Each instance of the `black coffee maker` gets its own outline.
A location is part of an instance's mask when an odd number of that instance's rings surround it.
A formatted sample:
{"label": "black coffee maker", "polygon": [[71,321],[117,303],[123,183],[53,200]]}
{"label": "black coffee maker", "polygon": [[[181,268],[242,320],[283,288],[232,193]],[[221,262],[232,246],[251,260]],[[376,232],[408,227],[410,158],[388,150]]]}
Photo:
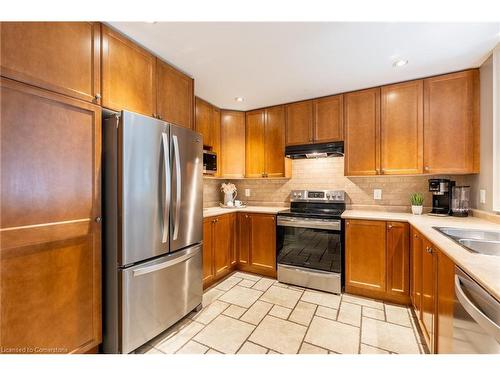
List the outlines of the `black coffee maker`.
{"label": "black coffee maker", "polygon": [[446,216],[451,215],[452,189],[455,184],[455,182],[448,179],[429,179],[429,190],[432,194],[432,210],[428,215],[441,216]]}

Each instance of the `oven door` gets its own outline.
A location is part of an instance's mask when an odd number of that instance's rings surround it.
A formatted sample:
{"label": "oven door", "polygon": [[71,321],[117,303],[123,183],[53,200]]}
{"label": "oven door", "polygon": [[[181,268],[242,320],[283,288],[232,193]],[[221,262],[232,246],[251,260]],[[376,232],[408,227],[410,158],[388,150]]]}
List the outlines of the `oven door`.
{"label": "oven door", "polygon": [[342,241],[341,220],[335,219],[323,219],[301,218],[282,216],[278,215],[277,222],[277,263],[282,265],[341,274],[342,272]]}

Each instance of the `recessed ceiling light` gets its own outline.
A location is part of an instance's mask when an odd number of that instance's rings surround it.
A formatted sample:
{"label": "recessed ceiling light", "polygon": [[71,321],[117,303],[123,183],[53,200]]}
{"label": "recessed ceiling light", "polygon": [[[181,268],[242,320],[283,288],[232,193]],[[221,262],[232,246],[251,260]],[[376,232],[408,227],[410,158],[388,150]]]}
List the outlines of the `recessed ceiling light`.
{"label": "recessed ceiling light", "polygon": [[235,101],[239,102],[243,102],[244,100],[244,98],[242,97],[235,97]]}
{"label": "recessed ceiling light", "polygon": [[408,60],[400,59],[396,60],[393,64],[393,67],[401,67],[407,64],[408,64]]}
{"label": "recessed ceiling light", "polygon": [[156,21],[146,21],[146,23],[152,24],[156,24],[158,22]]}

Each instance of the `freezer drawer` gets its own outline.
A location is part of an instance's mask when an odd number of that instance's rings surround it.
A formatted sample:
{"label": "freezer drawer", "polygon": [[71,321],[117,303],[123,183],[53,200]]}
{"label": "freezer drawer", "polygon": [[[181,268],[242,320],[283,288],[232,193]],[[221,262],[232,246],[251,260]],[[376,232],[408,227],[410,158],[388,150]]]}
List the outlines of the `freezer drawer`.
{"label": "freezer drawer", "polygon": [[121,270],[122,292],[122,336],[121,353],[128,353],[153,338],[176,322],[199,305],[202,300],[202,258],[201,245],[196,245],[185,250],[159,258],[149,262]]}

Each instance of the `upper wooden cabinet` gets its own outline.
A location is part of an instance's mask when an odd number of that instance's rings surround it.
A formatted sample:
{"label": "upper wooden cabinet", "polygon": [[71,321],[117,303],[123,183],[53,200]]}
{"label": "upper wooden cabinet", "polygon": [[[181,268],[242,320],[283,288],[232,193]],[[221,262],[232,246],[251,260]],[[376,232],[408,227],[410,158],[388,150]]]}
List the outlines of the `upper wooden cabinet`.
{"label": "upper wooden cabinet", "polygon": [[100,104],[100,23],[76,22],[1,22],[1,31],[0,70],[2,76],[90,102]]}
{"label": "upper wooden cabinet", "polygon": [[102,26],[102,105],[107,108],[118,111],[127,110],[156,117],[156,58],[151,54],[120,34],[103,25]]}
{"label": "upper wooden cabinet", "polygon": [[283,106],[277,106],[255,111],[247,112],[246,117],[246,156],[246,177],[281,177],[285,176],[285,156],[284,152],[285,144],[285,112]]}
{"label": "upper wooden cabinet", "polygon": [[246,158],[245,153],[245,112],[231,111],[221,110],[221,145],[219,159],[221,168],[221,176],[229,178],[243,178],[245,175],[245,162]]}
{"label": "upper wooden cabinet", "polygon": [[330,142],[343,140],[343,95],[336,95],[333,96],[317,99],[313,101],[313,111],[314,115],[313,132],[313,142],[318,143]]}
{"label": "upper wooden cabinet", "polygon": [[344,95],[345,155],[345,175],[349,176],[354,175],[377,175],[380,171],[380,88],[352,92]]}
{"label": "upper wooden cabinet", "polygon": [[346,246],[345,258],[346,266],[346,292],[358,292],[364,290],[379,292],[384,293],[386,289],[386,223],[383,221],[361,220],[347,220],[345,240]]}
{"label": "upper wooden cabinet", "polygon": [[211,104],[207,102],[200,98],[196,97],[195,100],[195,130],[203,135],[203,146],[211,146],[212,144],[211,139],[212,131],[211,129],[213,124],[212,121],[212,108]]}
{"label": "upper wooden cabinet", "polygon": [[0,278],[1,288],[0,325],[2,347],[10,348],[60,348],[65,352],[83,353],[99,345],[101,340],[101,223],[96,218],[101,217],[101,108],[93,104],[2,78],[0,83],[1,141],[0,169],[2,179],[0,201],[2,216]]}
{"label": "upper wooden cabinet", "polygon": [[313,131],[312,127],[313,123],[313,104],[312,100],[299,102],[286,105],[286,145],[300,145],[314,142],[313,141]]}
{"label": "upper wooden cabinet", "polygon": [[193,79],[177,70],[159,59],[156,60],[157,82],[157,114],[159,118],[171,123],[191,129],[193,126],[194,102],[194,88]]}
{"label": "upper wooden cabinet", "polygon": [[[202,134],[203,138],[203,145],[208,148],[217,153],[219,158],[221,139],[221,128],[220,130],[221,122],[221,114],[220,109],[200,98],[196,97],[195,100],[195,130]],[[221,172],[219,167],[217,175]]]}
{"label": "upper wooden cabinet", "polygon": [[381,87],[381,101],[380,162],[380,174],[419,174],[423,172],[423,80],[419,80]]}
{"label": "upper wooden cabinet", "polygon": [[468,173],[479,172],[479,73],[477,69],[429,78],[424,80],[424,173]]}

